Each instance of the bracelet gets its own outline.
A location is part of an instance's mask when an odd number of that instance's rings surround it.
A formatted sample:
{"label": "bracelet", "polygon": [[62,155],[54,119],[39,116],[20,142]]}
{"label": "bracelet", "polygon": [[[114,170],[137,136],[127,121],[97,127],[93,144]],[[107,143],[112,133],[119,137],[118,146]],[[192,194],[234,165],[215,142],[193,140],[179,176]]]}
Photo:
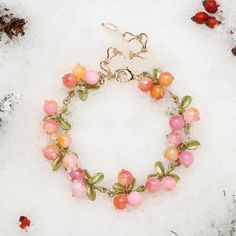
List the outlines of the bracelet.
{"label": "bracelet", "polygon": [[[168,191],[175,189],[176,185],[180,178],[174,172],[176,168],[180,166],[189,167],[193,162],[194,157],[189,150],[196,150],[200,144],[197,140],[190,139],[190,130],[193,123],[199,120],[199,112],[196,108],[188,106],[193,102],[191,96],[185,96],[181,99],[166,88],[172,84],[174,79],[173,75],[158,68],[154,68],[152,72],[144,72],[137,74],[133,73],[129,68],[122,68],[112,71],[110,65],[112,59],[118,56],[128,57],[124,52],[116,48],[108,47],[106,58],[100,62],[101,71],[88,70],[83,66],[79,64],[74,67],[72,72],[64,75],[62,81],[65,87],[69,89],[68,94],[63,101],[63,105],[59,108],[57,102],[53,100],[45,100],[43,109],[46,115],[43,119],[43,129],[49,137],[49,143],[43,150],[44,157],[51,162],[52,168],[55,172],[62,166],[66,170],[72,182],[72,197],[81,198],[86,196],[93,201],[96,199],[96,193],[100,192],[105,194],[113,199],[113,204],[116,209],[125,209],[127,205],[134,206],[138,206],[142,201],[142,192],[147,191],[151,193],[157,192],[161,189]],[[85,168],[78,164],[78,154],[69,148],[72,140],[69,133],[71,126],[68,120],[69,108],[72,98],[78,97],[83,101],[87,100],[88,95],[91,90],[99,89],[109,80],[116,80],[120,82],[126,82],[136,80],[138,81],[138,87],[142,92],[150,94],[152,98],[158,101],[164,97],[170,97],[172,102],[168,109],[170,132],[166,137],[168,145],[164,152],[164,156],[170,163],[165,167],[162,161],[155,162],[153,173],[149,173],[144,183],[137,184],[134,176],[130,171],[123,169],[118,173],[117,180],[110,188],[100,184],[104,178],[104,174],[100,172],[92,174]],[[129,32],[121,33],[124,40],[128,42],[137,42],[140,46],[140,51],[129,51],[128,54],[129,59],[139,58],[144,59],[144,55],[148,52],[147,47],[148,38],[147,34],[143,33],[136,35]],[[102,25],[111,30],[118,31],[115,25],[108,23]]]}

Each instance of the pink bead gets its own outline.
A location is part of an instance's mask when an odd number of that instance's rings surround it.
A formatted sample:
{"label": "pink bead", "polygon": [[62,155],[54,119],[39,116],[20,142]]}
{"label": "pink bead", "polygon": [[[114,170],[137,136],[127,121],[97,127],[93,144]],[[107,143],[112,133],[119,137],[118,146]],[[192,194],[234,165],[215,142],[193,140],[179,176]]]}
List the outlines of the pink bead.
{"label": "pink bead", "polygon": [[58,105],[56,101],[52,100],[45,100],[43,110],[44,108],[44,112],[49,115],[53,115],[57,113],[58,109]]}
{"label": "pink bead", "polygon": [[166,136],[167,140],[167,141],[170,145],[177,146],[181,143],[181,137],[179,133],[175,132],[172,132],[170,133]]}
{"label": "pink bead", "polygon": [[89,70],[89,72],[88,70],[85,76],[85,82],[90,85],[95,85],[99,82],[100,76],[97,72],[93,70]]}
{"label": "pink bead", "polygon": [[139,81],[139,85],[138,85],[140,90],[143,92],[147,92],[151,90],[154,85],[153,80],[149,78],[144,78]]}
{"label": "pink bead", "polygon": [[44,131],[48,134],[50,135],[56,133],[58,131],[59,127],[57,121],[53,120],[46,120],[45,122],[44,120],[43,127]]}
{"label": "pink bead", "polygon": [[190,108],[186,110],[183,115],[184,117],[184,121],[185,119],[186,123],[192,123],[200,120],[200,116],[199,111],[195,108]]}
{"label": "pink bead", "polygon": [[135,191],[133,191],[128,195],[127,200],[128,198],[128,203],[133,206],[137,206],[141,204],[142,200],[142,197],[140,193]]}
{"label": "pink bead", "polygon": [[180,130],[184,128],[185,124],[185,122],[182,116],[180,115],[175,115],[171,117],[169,121],[169,124],[172,130]]}
{"label": "pink bead", "polygon": [[65,74],[63,77],[63,83],[65,87],[69,88],[73,88],[75,87],[77,83],[77,79],[76,79],[75,75],[71,74],[73,73],[67,73],[69,74]]}
{"label": "pink bead", "polygon": [[146,182],[146,186],[149,192],[153,193],[158,191],[159,189],[160,191],[161,185],[161,181],[158,179],[154,177],[150,177],[152,178],[148,178]]}
{"label": "pink bead", "polygon": [[191,152],[188,151],[184,151],[180,153],[179,156],[179,160],[181,164],[187,167],[191,165],[192,165],[192,164],[194,160],[194,158]]}
{"label": "pink bead", "polygon": [[67,169],[71,169],[76,168],[78,163],[78,159],[76,155],[74,154],[66,154],[63,159],[63,166]]}
{"label": "pink bead", "polygon": [[72,187],[72,196],[76,198],[82,198],[86,196],[87,191],[87,187],[83,184],[79,182],[80,183],[75,183]]}
{"label": "pink bead", "polygon": [[69,174],[71,178],[72,181],[83,181],[85,176],[84,173],[83,169],[79,168],[71,170],[71,172]]}
{"label": "pink bead", "polygon": [[43,153],[45,158],[49,160],[55,160],[59,155],[59,148],[55,145],[51,145],[47,146],[45,149],[44,147]]}
{"label": "pink bead", "polygon": [[166,176],[161,180],[161,184],[162,188],[166,191],[170,191],[173,190],[176,186],[176,181],[173,177],[167,176]]}

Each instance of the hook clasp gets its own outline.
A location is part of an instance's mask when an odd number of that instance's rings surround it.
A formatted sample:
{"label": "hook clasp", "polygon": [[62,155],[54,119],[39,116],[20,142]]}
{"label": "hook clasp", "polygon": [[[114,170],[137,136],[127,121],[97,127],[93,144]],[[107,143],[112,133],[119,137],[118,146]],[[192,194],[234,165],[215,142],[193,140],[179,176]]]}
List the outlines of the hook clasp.
{"label": "hook clasp", "polygon": [[119,68],[121,69],[117,69],[114,74],[114,78],[118,81],[124,83],[131,81],[134,79],[134,75],[133,75],[132,71],[127,68]]}

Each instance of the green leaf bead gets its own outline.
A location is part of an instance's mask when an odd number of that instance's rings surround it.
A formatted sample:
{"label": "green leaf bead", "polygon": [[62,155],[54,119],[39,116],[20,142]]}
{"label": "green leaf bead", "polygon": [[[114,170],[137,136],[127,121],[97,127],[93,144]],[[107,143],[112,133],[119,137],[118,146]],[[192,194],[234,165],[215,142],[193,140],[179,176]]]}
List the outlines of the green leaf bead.
{"label": "green leaf bead", "polygon": [[71,125],[66,121],[62,118],[60,118],[59,123],[60,127],[64,130],[67,131],[71,130]]}
{"label": "green leaf bead", "polygon": [[112,188],[117,192],[124,192],[125,188],[124,186],[119,183],[114,183],[116,184],[113,184]]}
{"label": "green leaf bead", "polygon": [[199,142],[195,140],[193,140],[189,141],[186,145],[186,149],[190,150],[194,150],[197,149],[200,144]]}
{"label": "green leaf bead", "polygon": [[88,95],[88,91],[87,90],[83,91],[84,90],[78,90],[78,95],[81,100],[84,101],[87,99]]}
{"label": "green leaf bead", "polygon": [[59,157],[57,158],[54,160],[53,160],[51,164],[53,171],[55,171],[59,169],[62,163],[63,158]]}
{"label": "green leaf bead", "polygon": [[87,191],[87,198],[88,196],[89,200],[94,201],[96,198],[96,193],[93,187],[92,186],[88,186]]}
{"label": "green leaf bead", "polygon": [[163,163],[159,161],[158,160],[155,164],[155,171],[161,176],[164,174],[165,170]]}
{"label": "green leaf bead", "polygon": [[181,105],[180,103],[182,109],[183,109],[190,105],[192,101],[192,97],[187,95],[188,96],[184,96],[181,101]]}
{"label": "green leaf bead", "polygon": [[90,180],[92,184],[96,184],[100,182],[104,179],[104,174],[99,172],[100,173],[97,173],[93,176],[92,176]]}

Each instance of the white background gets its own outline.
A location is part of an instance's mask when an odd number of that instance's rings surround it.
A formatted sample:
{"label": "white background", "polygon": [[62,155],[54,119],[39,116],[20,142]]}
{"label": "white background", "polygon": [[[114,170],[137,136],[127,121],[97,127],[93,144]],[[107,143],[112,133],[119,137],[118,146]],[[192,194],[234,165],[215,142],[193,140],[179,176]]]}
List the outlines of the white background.
{"label": "white background", "polygon": [[[171,236],[173,230],[182,236],[217,235],[217,231],[211,227],[212,222],[228,228],[226,203],[222,193],[224,189],[230,195],[236,192],[235,176],[236,160],[236,147],[235,143],[236,129],[236,74],[235,57],[229,52],[234,42],[223,24],[215,30],[194,24],[190,19],[193,14],[202,9],[200,1],[179,0],[151,1],[135,0],[129,1],[41,0],[7,0],[2,1],[21,15],[29,18],[25,37],[16,42],[0,47],[0,93],[1,97],[10,92],[18,92],[23,94],[23,99],[11,117],[7,126],[1,130],[0,153],[0,236],[28,235],[39,236],[57,235],[62,236],[89,235],[140,235]],[[61,83],[62,74],[70,71],[75,64],[80,63],[99,71],[99,62],[105,55],[105,49],[111,45],[120,47],[124,46],[119,35],[104,30],[100,25],[103,21],[115,23],[121,31],[146,32],[149,36],[149,43],[150,52],[147,60],[128,63],[139,71],[150,70],[156,66],[172,72],[176,79],[171,89],[180,96],[188,94],[193,96],[193,104],[201,110],[201,122],[194,125],[193,136],[201,142],[201,146],[195,153],[195,163],[190,169],[179,169],[181,180],[176,190],[171,193],[145,194],[143,205],[120,212],[113,209],[111,199],[99,194],[95,202],[72,199],[70,191],[70,181],[63,171],[53,173],[48,162],[42,157],[41,150],[45,146],[46,138],[41,130],[42,106],[44,99],[57,99],[60,103],[66,92]],[[123,168],[130,169],[139,181],[143,180],[147,173],[151,173],[154,161],[163,159],[162,154],[166,144],[164,137],[169,130],[167,118],[164,113],[163,104],[159,104],[137,90],[135,82],[124,84],[109,81],[102,89],[91,94],[86,102],[74,101],[72,122],[73,128],[73,148],[80,154],[80,164],[93,172],[102,171],[106,174],[105,184],[113,183],[119,170]],[[228,27],[235,25],[236,2],[232,0],[225,0],[222,6]],[[20,230],[17,224],[19,215],[28,215],[33,222],[29,233]]]}

